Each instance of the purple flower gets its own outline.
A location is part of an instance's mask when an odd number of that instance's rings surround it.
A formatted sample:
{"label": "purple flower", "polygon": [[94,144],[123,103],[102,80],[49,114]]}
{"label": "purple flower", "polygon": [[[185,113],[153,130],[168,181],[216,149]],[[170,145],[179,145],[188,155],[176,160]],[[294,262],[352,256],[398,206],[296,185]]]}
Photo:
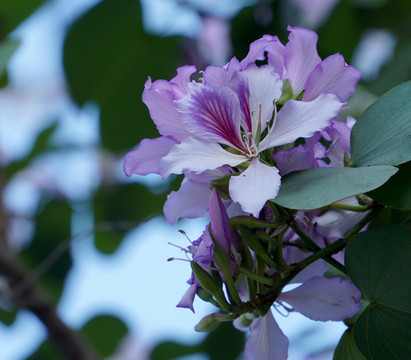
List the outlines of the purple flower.
{"label": "purple flower", "polygon": [[[295,310],[313,320],[322,321],[340,321],[352,316],[358,312],[361,305],[359,301],[361,294],[351,281],[337,278],[314,277],[306,281],[298,287],[290,291],[282,293],[277,300],[280,304],[285,302]],[[245,353],[247,360],[282,360],[287,359],[289,340],[280,329],[270,310],[265,316],[255,319],[250,327],[251,332],[246,344]]]}
{"label": "purple flower", "polygon": [[[193,242],[189,249],[193,254],[193,260],[208,272],[212,271],[210,265],[213,261],[214,247],[214,243],[211,236],[211,232],[221,246],[230,258],[230,269],[233,274],[236,272],[240,260],[238,239],[237,234],[231,227],[227,213],[223,203],[216,190],[212,189],[209,200],[209,210],[210,224],[206,226],[204,231],[200,238]],[[194,313],[193,303],[196,292],[200,285],[193,273],[188,281],[190,286],[177,305],[179,307],[190,308]]]}
{"label": "purple flower", "polygon": [[[281,179],[277,167],[265,160],[265,153],[277,146],[294,142],[298,137],[309,138],[316,132],[323,130],[338,113],[342,105],[354,89],[360,74],[351,67],[346,65],[342,55],[336,54],[321,61],[316,49],[317,35],[310,30],[289,27],[290,32],[289,41],[285,47],[276,37],[267,35],[251,44],[248,55],[240,63],[235,57],[224,67],[214,66],[206,67],[201,83],[189,82],[189,77],[194,71],[193,67],[178,68],[178,75],[169,82],[160,79],[152,84],[149,78],[142,96],[159,131],[163,136],[154,140],[144,139],[137,149],[126,156],[124,167],[126,175],[156,173],[166,177],[171,174],[200,174],[220,168],[225,165],[232,168],[233,175],[229,182],[229,194],[232,200],[240,205],[242,210],[257,216],[267,200],[275,197],[279,190]],[[194,217],[204,213],[204,208],[193,203],[182,211],[177,209],[175,213],[168,207],[166,216],[170,222],[175,223],[179,216]],[[195,185],[189,179],[185,191],[172,195],[170,202],[177,202],[180,196],[184,198],[188,188]],[[282,97],[284,80],[292,87],[285,92],[289,95],[278,107],[276,102]],[[254,62],[264,60],[267,56],[267,65],[258,67]],[[301,101],[291,98],[298,93],[303,94]],[[202,186],[203,196],[207,193]]]}

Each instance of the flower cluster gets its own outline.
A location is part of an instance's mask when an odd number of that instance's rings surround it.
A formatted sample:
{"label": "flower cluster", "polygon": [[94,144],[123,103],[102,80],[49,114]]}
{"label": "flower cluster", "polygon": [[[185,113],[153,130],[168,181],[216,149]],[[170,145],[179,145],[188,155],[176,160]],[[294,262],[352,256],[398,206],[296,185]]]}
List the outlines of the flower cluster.
{"label": "flower cluster", "polygon": [[[344,238],[349,230],[367,214],[367,205],[362,199],[350,198],[330,207],[308,211],[287,209],[274,203],[281,186],[281,177],[295,171],[319,167],[342,167],[350,154],[349,139],[354,119],[348,118],[346,122],[336,118],[347,99],[354,91],[360,75],[353,67],[347,65],[339,53],[322,60],[316,51],[317,35],[310,30],[290,27],[289,41],[285,46],[275,37],[266,35],[251,44],[248,55],[241,61],[233,58],[224,67],[208,66],[197,83],[189,80],[196,70],[193,66],[180,67],[172,81],[148,79],[142,96],[161,135],[158,139],[143,139],[137,149],[127,154],[124,165],[126,175],[156,173],[165,178],[171,174],[185,174],[180,190],[170,194],[163,208],[168,223],[175,224],[180,217],[193,218],[209,215],[210,222],[201,237],[190,245],[185,252],[192,253],[190,286],[177,306],[192,309],[195,295],[218,306],[222,313],[208,315],[195,328],[200,331],[210,331],[222,321],[232,321],[238,329],[249,328],[251,332],[246,345],[245,354],[248,359],[287,359],[288,340],[277,325],[270,310],[272,306],[300,312],[311,319],[340,321],[352,316],[359,311],[361,294],[351,281],[323,276],[329,266],[344,271],[338,239]],[[294,289],[285,292],[284,287],[289,284],[299,284]],[[355,209],[362,212],[347,211]]]}

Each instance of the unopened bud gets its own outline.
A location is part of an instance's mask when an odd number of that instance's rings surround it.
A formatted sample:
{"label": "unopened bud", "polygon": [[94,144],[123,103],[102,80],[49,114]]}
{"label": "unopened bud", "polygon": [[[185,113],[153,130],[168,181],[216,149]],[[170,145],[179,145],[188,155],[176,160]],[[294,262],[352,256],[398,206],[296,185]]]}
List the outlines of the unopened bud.
{"label": "unopened bud", "polygon": [[232,321],[235,317],[234,315],[230,315],[215,313],[213,313],[208,315],[201,319],[199,323],[194,327],[195,331],[200,332],[210,332],[214,330],[219,326],[221,322]]}

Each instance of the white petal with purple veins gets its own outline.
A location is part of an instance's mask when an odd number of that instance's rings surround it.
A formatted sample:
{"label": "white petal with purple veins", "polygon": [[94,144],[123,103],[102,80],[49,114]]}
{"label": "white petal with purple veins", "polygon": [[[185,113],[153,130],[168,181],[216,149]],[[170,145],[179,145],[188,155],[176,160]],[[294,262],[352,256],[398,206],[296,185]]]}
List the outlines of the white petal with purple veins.
{"label": "white petal with purple veins", "polygon": [[280,187],[281,179],[277,168],[266,165],[260,162],[257,158],[253,158],[249,167],[239,175],[231,177],[229,184],[229,192],[232,200],[239,203],[243,210],[252,214],[257,217],[267,200],[272,199],[277,195]]}
{"label": "white petal with purple veins", "polygon": [[280,329],[270,310],[265,316],[254,320],[250,328],[251,332],[245,346],[245,355],[247,360],[287,360],[289,340]]}
{"label": "white petal with purple veins", "polygon": [[358,300],[362,297],[360,292],[351,281],[338,278],[315,277],[307,281],[300,286],[288,292],[282,293],[278,299],[286,302],[299,312],[313,320],[326,321],[331,320],[336,321],[340,321],[352,316],[358,312],[361,304]]}
{"label": "white petal with purple veins", "polygon": [[305,138],[310,137],[317,131],[324,129],[339,112],[341,108],[342,104],[336,95],[330,94],[323,94],[311,102],[306,102],[291,100],[287,102],[279,112],[274,126],[270,131],[268,135],[263,141],[260,146],[260,151],[266,149],[276,146],[290,143],[301,137]]}
{"label": "white petal with purple veins", "polygon": [[235,166],[247,160],[247,157],[241,155],[233,154],[225,150],[219,145],[215,143],[206,142],[196,138],[188,137],[183,142],[172,147],[169,153],[160,162],[161,175],[165,178],[171,174],[180,174],[186,171],[191,171],[196,173],[200,173],[206,170],[213,170],[223,165]]}
{"label": "white petal with purple veins", "polygon": [[173,103],[180,114],[184,125],[187,130],[196,136],[209,141],[221,143],[239,148],[243,148],[240,132],[240,103],[238,97],[230,88],[226,87],[213,88],[207,85],[196,83],[190,83],[188,86],[188,92],[187,96],[180,100]]}
{"label": "white petal with purple veins", "polygon": [[272,68],[265,66],[259,68],[255,66],[249,66],[244,72],[248,79],[248,84],[250,96],[249,99],[249,107],[252,114],[251,119],[254,139],[256,134],[260,112],[259,108],[261,105],[261,132],[266,128],[266,123],[271,120],[273,114],[274,106],[273,102],[281,97],[282,89],[282,82],[277,74],[274,73]]}

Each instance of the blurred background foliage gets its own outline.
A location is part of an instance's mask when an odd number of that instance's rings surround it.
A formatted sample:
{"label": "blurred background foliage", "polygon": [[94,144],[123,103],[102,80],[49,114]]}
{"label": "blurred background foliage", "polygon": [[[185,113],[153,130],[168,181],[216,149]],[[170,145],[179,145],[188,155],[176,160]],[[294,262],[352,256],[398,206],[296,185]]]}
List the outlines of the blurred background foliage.
{"label": "blurred background foliage", "polygon": [[[56,307],[72,264],[69,248],[76,231],[72,225],[72,212],[86,204],[94,220],[95,247],[108,256],[116,251],[126,233],[154,215],[161,215],[166,194],[173,188],[177,188],[180,179],[150,185],[126,181],[120,170],[123,155],[146,137],[157,137],[157,132],[141,99],[142,90],[149,75],[154,79],[170,79],[176,74],[176,67],[193,62],[200,70],[223,56],[227,60],[234,55],[241,59],[247,53],[249,44],[264,34],[277,34],[284,44],[287,40],[287,25],[310,27],[319,33],[318,51],[322,59],[336,52],[343,54],[347,62],[366,71],[357,91],[349,101],[350,110],[346,113],[358,117],[371,102],[394,86],[411,78],[411,2],[407,0],[333,0],[327,8],[315,5],[307,6],[308,1],[269,0],[253,1],[234,15],[222,15],[202,5],[202,1],[175,1],[178,5],[196,13],[204,25],[207,19],[219,17],[219,21],[230,29],[228,38],[213,38],[214,43],[204,42],[201,33],[190,37],[177,34],[171,36],[145,31],[141,4],[136,0],[103,0],[76,17],[67,29],[62,50],[66,85],[69,95],[79,109],[91,106],[98,108],[99,140],[92,145],[98,163],[99,175],[88,193],[80,197],[72,196],[53,183],[35,182],[40,194],[33,212],[28,215],[15,213],[0,196],[0,236],[18,255],[19,260],[29,274],[34,275],[35,284],[46,290]],[[50,155],[57,156],[58,161],[64,162],[62,155],[68,151],[78,150],[82,145],[70,145],[53,140],[61,125],[61,119],[57,118],[35,134],[37,138],[30,151],[15,157],[2,156],[0,142],[0,195],[12,183],[22,178],[29,182],[37,177],[39,161]],[[171,359],[190,354],[203,353],[213,360],[234,359],[242,353],[244,336],[227,324],[206,336],[202,342],[192,345],[165,341],[152,349],[152,360]],[[12,87],[5,67],[19,43],[19,36],[13,31],[48,1],[38,0],[1,0],[0,5],[0,73],[1,97]],[[102,357],[113,356],[128,330],[123,320],[102,314],[91,320],[80,330]],[[11,325],[19,309],[4,294],[0,303],[0,320],[7,326]],[[58,359],[63,358],[48,340],[31,355],[29,359]],[[15,228],[29,223],[32,229],[22,244],[13,239]],[[225,45],[228,53],[213,55],[218,43]],[[379,53],[364,60],[362,56],[379,45]],[[384,198],[384,188],[376,191],[379,198]],[[0,108],[0,131],[4,119]],[[394,177],[390,181],[405,181]],[[145,274],[135,274],[136,278]]]}

